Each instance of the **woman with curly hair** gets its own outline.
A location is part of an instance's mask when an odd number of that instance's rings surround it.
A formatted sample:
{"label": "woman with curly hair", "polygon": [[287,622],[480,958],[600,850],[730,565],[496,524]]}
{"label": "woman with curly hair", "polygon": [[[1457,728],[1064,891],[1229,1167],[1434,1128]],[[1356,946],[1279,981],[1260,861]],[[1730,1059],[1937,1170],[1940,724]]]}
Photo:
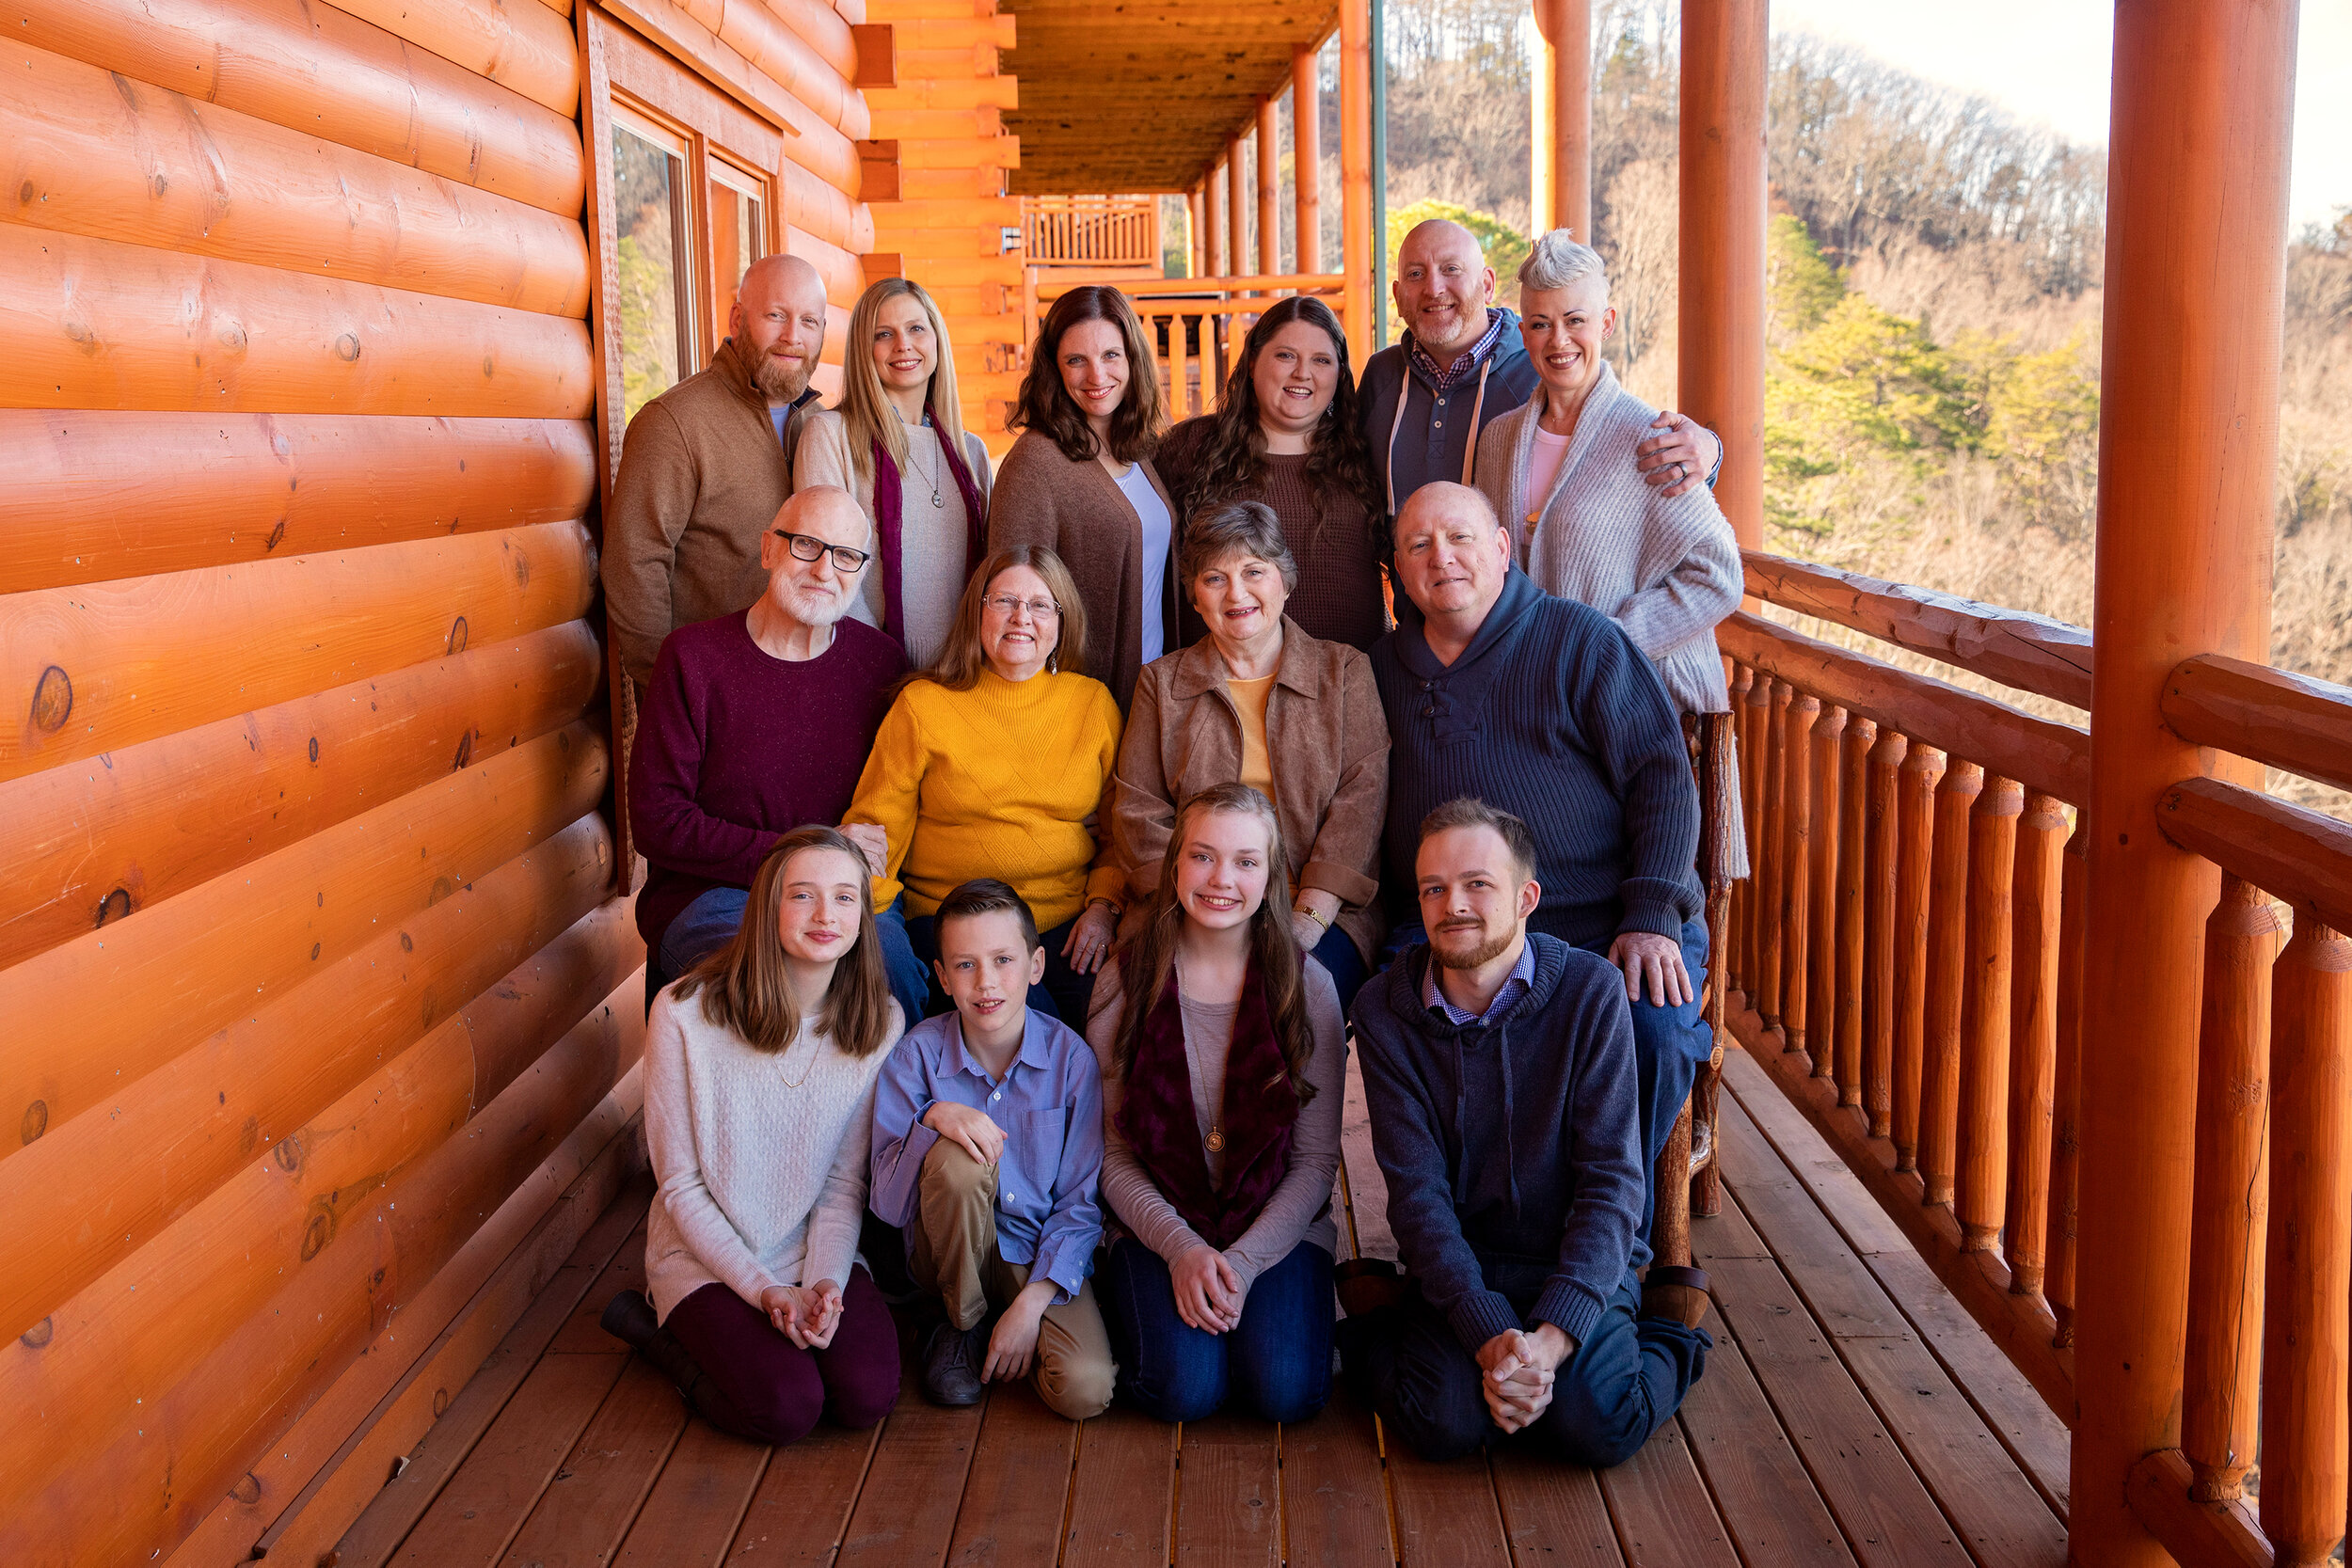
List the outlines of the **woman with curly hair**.
{"label": "woman with curly hair", "polygon": [[1281,299],[1258,318],[1225,385],[1217,412],[1183,421],[1168,432],[1153,460],[1185,520],[1235,501],[1261,501],[1273,508],[1298,565],[1299,591],[1287,606],[1290,616],[1313,638],[1366,650],[1388,629],[1380,566],[1387,554],[1387,518],[1378,482],[1359,428],[1356,384],[1343,327],[1327,304],[1310,295]]}

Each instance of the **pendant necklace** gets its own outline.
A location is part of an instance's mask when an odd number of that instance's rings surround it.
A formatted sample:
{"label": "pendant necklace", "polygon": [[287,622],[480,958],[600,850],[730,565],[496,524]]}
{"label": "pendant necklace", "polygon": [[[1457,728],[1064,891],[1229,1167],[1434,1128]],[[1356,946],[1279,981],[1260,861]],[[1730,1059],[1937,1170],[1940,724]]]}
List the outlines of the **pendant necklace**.
{"label": "pendant necklace", "polygon": [[[1226,1144],[1222,1127],[1222,1102],[1212,1113],[1210,1124],[1203,1138],[1204,1148],[1213,1153],[1222,1152]],[[1187,1042],[1186,1051],[1188,1073],[1192,1080],[1197,1101],[1205,1097],[1198,1065]],[[1180,960],[1174,967],[1180,996],[1180,1010],[1183,989],[1182,964]]]}
{"label": "pendant necklace", "polygon": [[[936,509],[944,510],[944,496],[940,481],[941,471],[944,467],[944,457],[934,457],[930,472],[921,475],[930,485],[931,505]],[[944,441],[932,426],[930,417],[926,412],[919,427],[909,428],[933,428],[934,439]],[[898,414],[899,420],[904,425],[903,414]],[[910,451],[914,444],[910,438]]]}

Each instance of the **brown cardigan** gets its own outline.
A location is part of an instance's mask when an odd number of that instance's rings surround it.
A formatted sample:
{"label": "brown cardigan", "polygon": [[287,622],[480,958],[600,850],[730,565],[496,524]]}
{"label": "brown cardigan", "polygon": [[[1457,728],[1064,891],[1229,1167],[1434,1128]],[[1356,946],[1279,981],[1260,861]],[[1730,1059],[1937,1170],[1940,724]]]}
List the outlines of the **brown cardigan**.
{"label": "brown cardigan", "polygon": [[709,366],[648,402],[629,422],[602,540],[602,573],[612,636],[629,678],[643,688],[663,640],[675,627],[745,610],[765,592],[770,578],[759,561],[759,540],[792,490],[791,459],[803,421],[817,408],[813,389],[795,404],[780,444],[764,397],[754,385],[741,354],[731,338],[721,344]]}
{"label": "brown cardigan", "polygon": [[[1128,708],[1142,664],[1142,521],[1099,460],[1072,463],[1048,436],[1033,429],[1021,435],[999,468],[990,498],[989,550],[1025,545],[1050,547],[1068,565],[1083,601],[1088,621],[1087,673],[1107,685],[1123,712]],[[1165,580],[1153,587],[1163,600],[1163,626],[1171,648],[1178,636],[1175,559],[1183,523],[1152,465],[1144,458],[1143,471],[1170,511],[1171,540]]]}
{"label": "brown cardigan", "polygon": [[[1283,649],[1266,709],[1267,749],[1274,767],[1277,804],[1293,885],[1327,891],[1343,906],[1337,920],[1369,964],[1382,934],[1376,876],[1386,808],[1390,737],[1369,657],[1352,647],[1311,638],[1285,616]],[[1140,673],[1111,789],[1110,856],[1124,877],[1131,909],[1140,908],[1158,884],[1178,801],[1204,788],[1239,778],[1242,741],[1240,714],[1227,689],[1227,669],[1213,641],[1205,640],[1152,663]]]}

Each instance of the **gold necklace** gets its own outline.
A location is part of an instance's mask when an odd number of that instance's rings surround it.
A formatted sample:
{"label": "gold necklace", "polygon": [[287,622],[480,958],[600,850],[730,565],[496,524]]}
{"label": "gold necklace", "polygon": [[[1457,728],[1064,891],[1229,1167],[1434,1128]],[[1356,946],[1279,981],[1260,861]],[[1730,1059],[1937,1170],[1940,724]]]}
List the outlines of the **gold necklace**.
{"label": "gold necklace", "polygon": [[799,1036],[779,1053],[775,1066],[776,1074],[787,1088],[796,1088],[803,1085],[814,1071],[822,1054],[822,1043],[811,1054],[807,1065],[798,1079],[786,1076],[784,1057],[787,1056],[793,1046],[799,1044]]}

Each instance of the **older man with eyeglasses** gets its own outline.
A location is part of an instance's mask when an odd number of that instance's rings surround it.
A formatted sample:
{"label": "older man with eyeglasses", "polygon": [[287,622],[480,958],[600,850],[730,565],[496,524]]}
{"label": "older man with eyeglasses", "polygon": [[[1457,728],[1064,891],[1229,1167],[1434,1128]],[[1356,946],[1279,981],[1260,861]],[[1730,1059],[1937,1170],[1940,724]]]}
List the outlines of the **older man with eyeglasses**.
{"label": "older man with eyeglasses", "polygon": [[[731,939],[741,922],[748,888],[760,863],[781,836],[806,823],[838,824],[849,806],[905,658],[896,641],[848,615],[873,551],[870,523],[850,492],[834,486],[812,486],[787,500],[759,542],[768,588],[747,610],[680,627],[666,638],[652,669],[630,765],[629,810],[636,844],[650,867],[635,913],[648,950],[647,999]],[[910,1021],[920,1018],[929,981],[900,926],[884,922],[882,945],[893,990]]]}

